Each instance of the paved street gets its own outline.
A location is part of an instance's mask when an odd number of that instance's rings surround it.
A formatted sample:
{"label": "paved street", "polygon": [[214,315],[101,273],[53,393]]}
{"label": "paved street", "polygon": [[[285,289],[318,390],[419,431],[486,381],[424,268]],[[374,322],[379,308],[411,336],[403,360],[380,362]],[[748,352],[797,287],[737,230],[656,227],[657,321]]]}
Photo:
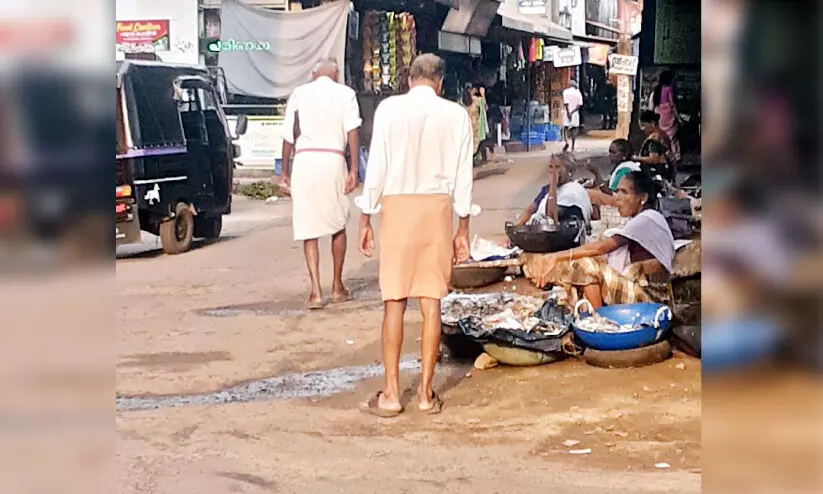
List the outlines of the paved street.
{"label": "paved street", "polygon": [[[352,215],[345,277],[356,300],[310,313],[302,309],[309,289],[301,247],[291,240],[290,203],[285,199],[272,205],[240,198],[224,225],[224,239],[177,256],[163,255],[150,235],[143,244],[117,251],[118,326],[117,388],[118,484],[121,493],[309,493],[432,492],[513,493],[537,492],[684,493],[700,491],[700,362],[681,355],[657,366],[628,370],[599,370],[574,359],[535,368],[498,368],[479,372],[466,365],[443,365],[434,384],[447,404],[441,416],[425,416],[412,408],[397,419],[383,420],[358,413],[357,404],[381,385],[372,365],[380,360],[380,310],[376,260],[363,258],[355,247],[357,215]],[[480,171],[474,198],[485,210],[472,224],[474,235],[502,235],[503,224],[531,201],[544,178],[546,154],[532,153]],[[415,370],[421,317],[411,309],[406,318],[405,368]],[[328,239],[321,241],[321,275],[330,291],[330,248]],[[602,153],[603,141],[583,141],[580,148]],[[413,390],[413,371],[404,374],[403,385]],[[126,410],[140,403],[157,405],[158,409]],[[128,401],[127,397],[160,397],[166,400]],[[237,394],[214,393],[245,384]],[[591,448],[591,454],[573,455],[568,450]],[[562,445],[565,440],[581,441],[572,448]],[[663,461],[671,468],[655,468]]]}

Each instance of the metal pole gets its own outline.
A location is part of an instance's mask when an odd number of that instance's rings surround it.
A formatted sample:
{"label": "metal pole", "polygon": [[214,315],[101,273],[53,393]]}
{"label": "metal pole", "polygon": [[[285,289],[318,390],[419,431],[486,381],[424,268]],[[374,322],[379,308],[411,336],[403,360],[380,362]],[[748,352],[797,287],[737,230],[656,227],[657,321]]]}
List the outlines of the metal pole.
{"label": "metal pole", "polygon": [[529,113],[529,110],[531,98],[531,65],[527,65],[526,71],[527,71],[526,77],[527,89],[527,96],[524,114],[526,119],[526,139],[527,137],[526,148],[527,152],[531,151],[530,137],[531,131],[531,117]]}

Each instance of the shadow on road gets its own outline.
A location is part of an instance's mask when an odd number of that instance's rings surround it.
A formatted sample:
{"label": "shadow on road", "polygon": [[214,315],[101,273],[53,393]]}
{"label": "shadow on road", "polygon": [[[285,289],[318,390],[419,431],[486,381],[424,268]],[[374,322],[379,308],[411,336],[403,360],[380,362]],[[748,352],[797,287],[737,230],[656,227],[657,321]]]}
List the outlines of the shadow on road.
{"label": "shadow on road", "polygon": [[[156,247],[136,252],[116,252],[116,260],[153,259],[165,255],[158,239]],[[217,244],[234,240],[241,237],[238,235],[229,235],[227,236],[222,236],[213,240],[199,239],[193,241],[191,248],[189,252]],[[185,255],[185,253],[179,255]]]}

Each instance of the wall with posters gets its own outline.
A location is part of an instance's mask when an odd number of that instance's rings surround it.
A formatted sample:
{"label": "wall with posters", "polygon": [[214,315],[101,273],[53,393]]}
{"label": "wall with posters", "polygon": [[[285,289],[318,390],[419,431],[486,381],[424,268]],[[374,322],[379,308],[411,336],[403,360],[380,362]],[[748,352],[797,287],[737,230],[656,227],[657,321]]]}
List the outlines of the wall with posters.
{"label": "wall with posters", "polygon": [[199,53],[200,23],[198,0],[116,0],[115,35],[115,54],[116,60],[126,59],[126,53],[153,53],[161,60],[165,62],[188,64],[192,65],[201,63],[201,57]]}

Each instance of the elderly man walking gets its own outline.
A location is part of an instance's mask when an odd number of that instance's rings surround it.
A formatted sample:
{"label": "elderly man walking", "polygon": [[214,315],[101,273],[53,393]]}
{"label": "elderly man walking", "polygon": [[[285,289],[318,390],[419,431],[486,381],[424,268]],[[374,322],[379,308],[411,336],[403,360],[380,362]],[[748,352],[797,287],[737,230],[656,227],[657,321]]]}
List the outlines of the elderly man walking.
{"label": "elderly man walking", "polygon": [[[319,273],[319,238],[331,235],[334,272],[331,302],[341,302],[349,299],[349,294],[342,281],[343,266],[346,253],[346,227],[350,213],[349,194],[356,186],[359,139],[358,130],[362,123],[355,93],[351,88],[337,82],[339,70],[335,60],[327,60],[318,64],[313,73],[313,81],[295,89],[287,102],[286,115],[283,127],[282,182],[291,189],[294,240],[302,241],[311,284],[308,309],[323,308],[323,295]],[[349,151],[348,168],[345,159],[346,145]],[[292,168],[288,165],[294,150],[294,162]]]}
{"label": "elderly man walking", "polygon": [[[354,201],[362,211],[358,244],[363,255],[372,256],[375,243],[370,217],[380,212],[379,281],[384,307],[382,331],[382,350],[385,373],[385,387],[360,408],[364,412],[383,417],[400,415],[399,365],[404,329],[403,319],[408,298],[418,298],[423,320],[421,353],[422,369],[417,401],[418,408],[427,413],[439,413],[443,402],[432,390],[432,381],[439,350],[441,327],[440,301],[447,293],[453,263],[469,259],[469,217],[480,211],[472,202],[474,143],[469,115],[461,106],[440,97],[445,66],[443,60],[434,55],[424,54],[415,59],[410,68],[410,90],[408,94],[387,98],[377,107],[363,194]],[[453,208],[459,217],[459,225],[453,238]]]}

